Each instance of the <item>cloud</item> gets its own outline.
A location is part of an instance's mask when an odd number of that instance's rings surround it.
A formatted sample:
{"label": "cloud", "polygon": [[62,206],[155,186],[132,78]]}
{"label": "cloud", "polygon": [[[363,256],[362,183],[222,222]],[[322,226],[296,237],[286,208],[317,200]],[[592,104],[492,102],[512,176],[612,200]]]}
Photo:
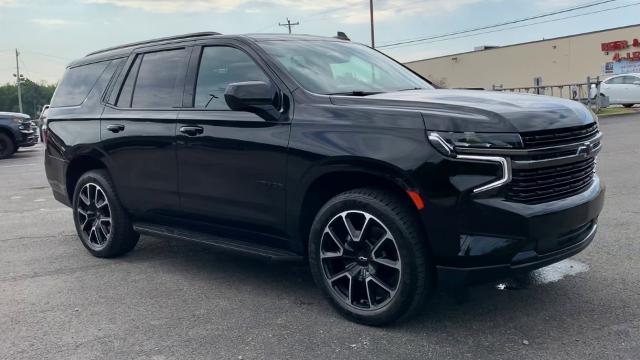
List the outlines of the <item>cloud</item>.
{"label": "cloud", "polygon": [[[435,16],[439,16],[453,12],[464,6],[480,2],[482,0],[425,0],[421,1],[409,0],[388,0],[382,1],[374,2],[374,21],[383,21],[392,19],[407,15]],[[348,3],[350,5],[346,7],[335,7],[332,9],[341,11],[332,13],[330,17],[337,19],[341,19],[346,23],[365,23],[370,21],[369,6],[368,2],[359,0],[335,2],[331,1],[320,2],[303,0],[302,3],[308,2],[310,7],[314,4],[323,6],[331,10],[330,4],[336,5]],[[300,1],[282,0],[274,0],[281,3],[289,3],[288,5],[300,4]]]}
{"label": "cloud", "polygon": [[37,18],[35,19],[31,19],[31,22],[41,26],[64,26],[69,25],[72,23],[69,21],[61,19],[47,18]]}
{"label": "cloud", "polygon": [[578,5],[585,4],[584,0],[536,0],[532,2],[536,7],[545,9],[554,8],[561,8],[570,7]]}
{"label": "cloud", "polygon": [[[255,13],[266,8],[279,7],[291,9],[312,14],[312,16],[323,15],[330,18],[341,19],[347,23],[361,23],[369,21],[369,2],[362,0],[189,0],[82,0],[86,3],[93,4],[107,4],[158,13],[191,12],[211,11],[224,12],[240,9],[247,13]],[[379,0],[374,3],[376,21],[384,21],[400,15],[415,14],[419,13],[431,16],[437,16],[454,11],[463,6],[479,2],[482,0]]]}
{"label": "cloud", "polygon": [[143,10],[149,12],[163,13],[182,12],[197,12],[211,10],[222,12],[233,10],[250,0],[235,0],[231,1],[227,0],[144,0],[84,0],[85,3],[94,4],[106,4]]}

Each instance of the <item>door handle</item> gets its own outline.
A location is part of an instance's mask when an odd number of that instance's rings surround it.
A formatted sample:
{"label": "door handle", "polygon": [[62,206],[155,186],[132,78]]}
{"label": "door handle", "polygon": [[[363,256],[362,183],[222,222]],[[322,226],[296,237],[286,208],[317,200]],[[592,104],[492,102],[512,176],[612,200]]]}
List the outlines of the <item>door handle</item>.
{"label": "door handle", "polygon": [[185,134],[189,136],[196,136],[201,134],[205,131],[202,127],[198,126],[182,126],[184,127],[180,127],[180,132]]}
{"label": "door handle", "polygon": [[119,124],[112,124],[107,126],[107,130],[112,132],[114,133],[118,133],[125,130],[125,125]]}

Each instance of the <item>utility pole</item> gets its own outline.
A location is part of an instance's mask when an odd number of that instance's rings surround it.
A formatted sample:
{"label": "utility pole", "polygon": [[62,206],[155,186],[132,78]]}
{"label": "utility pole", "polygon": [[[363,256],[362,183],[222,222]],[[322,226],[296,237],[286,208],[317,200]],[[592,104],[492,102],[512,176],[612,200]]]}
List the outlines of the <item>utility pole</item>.
{"label": "utility pole", "polygon": [[20,55],[16,47],[15,51],[16,61],[16,74],[15,74],[17,87],[19,106],[19,112],[23,114],[23,109],[21,93],[21,83],[23,79],[22,75],[20,74],[19,63],[19,55]]}
{"label": "utility pole", "polygon": [[299,22],[292,23],[289,19],[290,18],[287,18],[287,22],[283,24],[284,23],[280,23],[277,25],[281,26],[285,26],[288,27],[288,33],[291,34],[292,32],[291,30],[292,26],[296,26],[299,25]]}
{"label": "utility pole", "polygon": [[374,15],[373,4],[373,0],[370,0],[370,21],[371,41],[371,47],[374,48],[375,48],[374,29]]}

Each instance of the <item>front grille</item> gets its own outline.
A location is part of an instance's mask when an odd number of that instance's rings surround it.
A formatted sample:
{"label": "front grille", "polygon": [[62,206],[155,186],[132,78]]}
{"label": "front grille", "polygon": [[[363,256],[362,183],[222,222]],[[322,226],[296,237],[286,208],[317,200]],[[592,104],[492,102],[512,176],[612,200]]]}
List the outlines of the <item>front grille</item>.
{"label": "front grille", "polygon": [[532,169],[513,169],[512,175],[512,179],[508,186],[506,198],[511,201],[526,203],[541,203],[565,198],[580,193],[590,186],[593,181],[595,166],[595,158],[589,158],[577,162],[556,166]]}
{"label": "front grille", "polygon": [[598,133],[598,128],[596,123],[575,127],[521,133],[521,137],[525,148],[531,148],[552,146],[575,143],[590,139]]}

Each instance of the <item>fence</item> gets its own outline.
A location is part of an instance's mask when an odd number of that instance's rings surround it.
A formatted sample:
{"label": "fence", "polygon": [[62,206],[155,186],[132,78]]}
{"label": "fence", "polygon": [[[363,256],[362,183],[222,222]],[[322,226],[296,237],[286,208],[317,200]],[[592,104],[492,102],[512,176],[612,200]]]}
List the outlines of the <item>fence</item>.
{"label": "fence", "polygon": [[600,86],[601,82],[599,76],[594,79],[588,76],[585,83],[580,83],[553,85],[545,85],[525,87],[504,88],[500,86],[493,85],[493,91],[525,93],[553,96],[580,101],[588,107],[597,112],[603,107],[607,107],[606,100],[600,96]]}

